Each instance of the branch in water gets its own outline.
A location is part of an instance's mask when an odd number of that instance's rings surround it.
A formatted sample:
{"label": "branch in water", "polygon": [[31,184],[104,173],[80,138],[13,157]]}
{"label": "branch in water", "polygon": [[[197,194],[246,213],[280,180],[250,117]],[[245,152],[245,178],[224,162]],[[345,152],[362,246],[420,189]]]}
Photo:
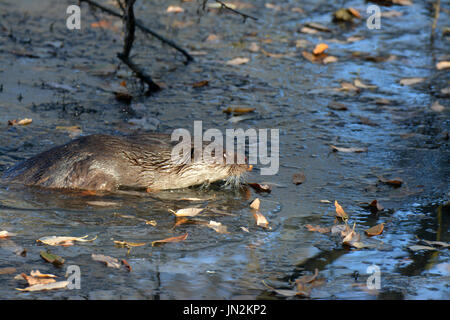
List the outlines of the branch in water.
{"label": "branch in water", "polygon": [[[187,63],[194,60],[192,56],[185,50],[170,40],[165,38],[157,33],[153,31],[144,25],[138,20],[136,19],[135,24],[137,28],[146,33],[150,34],[162,42],[170,46],[180,52],[186,57]],[[118,17],[124,19],[123,15],[112,10],[106,7],[91,0],[80,0],[80,2],[85,2],[113,16]]]}
{"label": "branch in water", "polygon": [[257,18],[252,16],[241,12],[230,7],[226,4],[223,2],[219,0],[215,0],[215,2],[220,4],[222,8],[226,9],[230,11],[243,17],[244,21],[245,22],[247,18],[248,18],[252,19],[256,21],[259,19]]}

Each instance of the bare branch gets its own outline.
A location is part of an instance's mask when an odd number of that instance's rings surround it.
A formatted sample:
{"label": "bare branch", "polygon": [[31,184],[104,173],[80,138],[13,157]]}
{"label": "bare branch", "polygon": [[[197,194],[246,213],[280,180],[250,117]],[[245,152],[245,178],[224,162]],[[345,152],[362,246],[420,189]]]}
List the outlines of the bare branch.
{"label": "bare branch", "polygon": [[[226,9],[230,11],[243,17],[244,21],[245,22],[247,18],[248,18],[252,19],[256,21],[259,19],[255,17],[241,12],[230,7],[226,4],[223,2],[219,0],[215,0],[215,2],[220,4],[222,8]],[[204,4],[206,3],[205,1]]]}

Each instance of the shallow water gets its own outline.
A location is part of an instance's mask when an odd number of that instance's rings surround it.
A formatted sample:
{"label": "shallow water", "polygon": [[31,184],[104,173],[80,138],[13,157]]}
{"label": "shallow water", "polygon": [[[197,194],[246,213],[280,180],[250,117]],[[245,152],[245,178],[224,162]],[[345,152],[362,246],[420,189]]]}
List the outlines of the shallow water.
{"label": "shallow water", "polygon": [[[25,287],[10,274],[1,275],[0,299],[286,299],[268,288],[263,282],[277,289],[293,289],[292,281],[317,269],[326,283],[312,290],[311,299],[449,299],[449,249],[413,252],[407,248],[420,242],[417,238],[449,242],[449,155],[448,142],[449,96],[441,91],[449,85],[448,70],[436,71],[435,62],[449,60],[448,40],[442,31],[448,18],[448,5],[443,4],[435,35],[431,38],[432,8],[424,1],[415,1],[413,6],[381,7],[382,11],[397,10],[404,14],[396,18],[381,18],[381,30],[368,30],[363,21],[353,27],[331,23],[331,14],[341,6],[341,1],[278,1],[279,10],[267,7],[263,1],[251,1],[252,7],[239,9],[259,18],[243,24],[238,16],[212,11],[197,15],[198,3],[182,3],[186,13],[167,14],[167,1],[137,2],[135,13],[148,25],[194,53],[196,61],[187,65],[179,53],[138,32],[134,50],[135,58],[165,89],[150,97],[139,96],[139,85],[123,65],[118,71],[116,53],[121,50],[120,24],[103,13],[82,6],[82,30],[68,31],[65,24],[67,2],[2,1],[0,5],[0,123],[4,124],[0,134],[0,171],[36,153],[68,141],[78,133],[63,128],[78,125],[83,133],[128,133],[138,129],[170,132],[178,127],[192,130],[194,120],[203,120],[203,128],[275,128],[280,130],[280,170],[275,176],[260,176],[257,169],[246,179],[251,182],[268,182],[276,184],[269,195],[218,189],[180,190],[155,194],[122,193],[100,197],[50,191],[2,184],[0,190],[0,229],[18,233],[11,240],[28,251],[25,257],[15,255],[8,244],[0,245],[0,267],[15,267],[19,273],[35,269],[64,277],[67,265],[79,265],[81,270],[81,289],[31,293],[24,293],[14,290]],[[333,225],[335,199],[342,205],[359,232],[379,223],[386,223],[383,234],[365,241],[375,247],[358,250],[344,248],[336,237],[307,231],[305,224]],[[220,222],[228,227],[229,234],[221,234],[199,224],[183,224],[174,228],[175,219],[169,210],[194,206],[211,208],[196,218]],[[49,235],[98,236],[97,240],[68,247],[37,246],[36,239]],[[338,62],[324,65],[311,63],[302,57],[302,50],[311,51],[318,42],[329,43],[328,52],[339,58]],[[93,252],[128,260],[133,272],[108,268],[90,258]],[[104,87],[125,80],[134,98],[130,106],[120,102]],[[222,111],[229,107],[256,107],[253,118],[232,124]],[[255,197],[261,198],[261,211],[270,222],[271,231],[257,227],[248,204]],[[381,269],[381,290],[366,291],[367,267],[374,264]],[[379,88],[354,92],[336,91],[342,81],[353,82],[355,78]],[[66,259],[65,267],[57,268],[43,261],[38,253],[46,248]],[[319,22],[333,31],[312,36],[298,31],[305,22]],[[151,247],[150,241],[181,235],[188,232],[186,241]],[[329,145],[369,148],[366,153],[332,152]],[[405,183],[398,189],[379,183],[379,176],[390,178],[400,177]],[[360,204],[377,199],[386,209],[375,215]],[[113,240],[149,243],[145,246],[128,249],[114,246]],[[253,41],[267,52],[289,54],[280,58],[248,50]],[[425,81],[413,86],[401,86],[399,79],[425,76]],[[29,126],[7,126],[8,119],[33,118]],[[347,1],[344,6],[357,8],[364,16],[368,4],[361,1]],[[237,57],[248,57],[250,62],[237,66],[227,66],[224,62]],[[111,29],[91,28],[90,23],[104,19],[111,21]],[[292,183],[292,174],[304,171],[307,181],[297,186]],[[336,111],[327,107],[335,101],[344,104],[348,110]],[[446,108],[441,112],[433,112],[429,107],[437,100]],[[191,84],[208,79],[209,86],[194,89]],[[209,34],[217,34],[222,40],[213,43],[205,40]],[[393,55],[395,59],[375,63],[373,58]],[[198,197],[206,200],[193,204],[180,198]],[[372,58],[355,58],[355,51],[364,52]],[[362,36],[363,40],[352,42],[345,41],[352,36]],[[297,40],[309,41],[304,48],[295,46]],[[390,99],[390,104],[376,104],[378,98]],[[146,225],[143,220],[156,220],[157,226]],[[301,7],[305,13],[291,11],[293,7]],[[98,206],[98,201],[108,202],[112,206]]]}

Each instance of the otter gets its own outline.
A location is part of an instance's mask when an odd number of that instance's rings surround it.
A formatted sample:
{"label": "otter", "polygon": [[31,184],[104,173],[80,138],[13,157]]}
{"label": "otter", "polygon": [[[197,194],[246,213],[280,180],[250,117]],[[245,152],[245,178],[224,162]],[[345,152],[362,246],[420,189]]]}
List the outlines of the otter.
{"label": "otter", "polygon": [[[197,185],[207,184],[224,179],[228,183],[238,184],[243,174],[252,168],[246,164],[227,164],[223,161],[213,161],[195,160],[193,156],[188,162],[178,163],[171,160],[172,150],[176,143],[172,141],[170,134],[154,133],[145,133],[126,136],[115,136],[103,134],[97,134],[80,137],[64,145],[55,147],[19,163],[7,170],[2,177],[7,181],[20,183],[30,186],[37,186],[55,189],[65,189],[103,191],[112,191],[120,189],[143,189],[150,191],[184,188]],[[226,160],[226,152],[221,155]],[[191,145],[191,154],[195,153]]]}

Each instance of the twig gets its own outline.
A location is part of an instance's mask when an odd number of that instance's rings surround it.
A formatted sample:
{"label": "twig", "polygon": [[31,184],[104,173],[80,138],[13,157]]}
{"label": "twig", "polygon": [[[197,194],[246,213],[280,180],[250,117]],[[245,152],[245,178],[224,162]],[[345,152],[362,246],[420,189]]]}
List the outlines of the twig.
{"label": "twig", "polygon": [[220,4],[222,8],[226,9],[234,13],[242,16],[245,22],[247,18],[248,18],[252,19],[256,21],[259,19],[255,17],[241,12],[234,9],[230,7],[226,4],[223,2],[219,0],[216,0],[214,1]]}
{"label": "twig", "polygon": [[[186,63],[194,60],[193,58],[187,51],[180,47],[172,41],[160,35],[154,31],[143,25],[140,20],[135,20],[135,24],[137,28],[138,28],[142,31],[150,34],[162,42],[170,46],[178,51],[184,55],[187,59]],[[114,10],[108,8],[91,0],[80,0],[80,2],[85,2],[93,6],[98,8],[103,11],[108,13],[113,16],[118,17],[124,19],[123,15],[114,11]]]}
{"label": "twig", "polygon": [[124,45],[123,52],[117,54],[118,58],[126,64],[137,76],[142,81],[146,83],[149,87],[148,92],[155,92],[160,90],[160,87],[142,70],[137,65],[132,62],[130,58],[130,54],[134,40],[135,28],[135,20],[133,8],[134,4],[136,0],[125,0],[125,13],[124,11],[125,32]]}

